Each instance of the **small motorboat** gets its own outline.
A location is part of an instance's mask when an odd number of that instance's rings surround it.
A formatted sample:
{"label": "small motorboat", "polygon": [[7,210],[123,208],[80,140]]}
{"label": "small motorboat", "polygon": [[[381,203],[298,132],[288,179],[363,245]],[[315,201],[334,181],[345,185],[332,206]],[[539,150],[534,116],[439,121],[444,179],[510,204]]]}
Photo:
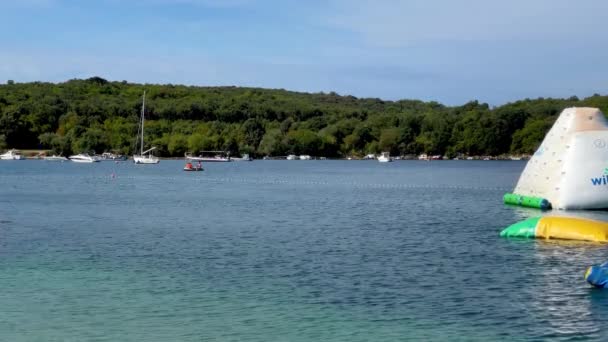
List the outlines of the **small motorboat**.
{"label": "small motorboat", "polygon": [[393,160],[392,156],[391,158],[389,152],[382,152],[380,156],[377,157],[377,160],[382,163],[388,162],[392,162]]}
{"label": "small motorboat", "polygon": [[236,161],[251,161],[254,159],[248,154],[243,154],[241,158],[232,158],[231,156],[231,160]]}
{"label": "small motorboat", "polygon": [[21,160],[25,159],[18,150],[14,149],[12,149],[3,154],[0,154],[0,160]]}
{"label": "small motorboat", "polygon": [[91,163],[98,162],[101,160],[96,156],[90,156],[89,154],[85,153],[80,153],[82,154],[73,155],[69,157],[69,160],[73,162],[80,163]]}
{"label": "small motorboat", "polygon": [[193,164],[189,162],[184,166],[183,171],[202,171],[204,170],[200,162],[195,165],[193,165]]}

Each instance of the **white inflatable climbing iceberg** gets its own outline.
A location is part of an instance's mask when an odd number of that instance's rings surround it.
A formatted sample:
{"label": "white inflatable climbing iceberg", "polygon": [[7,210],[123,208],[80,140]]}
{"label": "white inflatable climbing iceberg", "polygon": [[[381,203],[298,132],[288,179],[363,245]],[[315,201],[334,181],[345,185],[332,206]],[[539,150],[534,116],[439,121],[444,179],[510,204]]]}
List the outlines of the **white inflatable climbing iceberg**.
{"label": "white inflatable climbing iceberg", "polygon": [[554,208],[563,209],[601,209],[608,208],[608,123],[602,112],[595,108],[568,108],[563,111],[545,137],[541,145],[529,161],[520,177],[514,192],[518,195],[540,197],[548,200]]}

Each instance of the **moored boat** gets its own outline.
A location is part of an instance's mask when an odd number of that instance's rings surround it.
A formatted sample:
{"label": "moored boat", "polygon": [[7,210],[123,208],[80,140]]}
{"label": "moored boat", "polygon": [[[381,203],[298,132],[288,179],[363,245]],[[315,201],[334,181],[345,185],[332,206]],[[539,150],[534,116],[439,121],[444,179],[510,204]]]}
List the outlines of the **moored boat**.
{"label": "moored boat", "polygon": [[85,153],[80,153],[82,154],[73,155],[69,157],[69,160],[73,162],[80,163],[91,163],[98,162],[100,161],[98,157],[94,156],[90,156],[89,154]]}
{"label": "moored boat", "polygon": [[127,160],[127,157],[123,155],[111,153],[109,152],[103,152],[100,157],[100,161],[123,161]]}
{"label": "moored boat", "polygon": [[140,123],[138,131],[138,135],[136,141],[136,151],[139,143],[140,153],[133,156],[134,164],[159,164],[159,158],[153,155],[152,156],[152,151],[156,149],[156,147],[153,147],[147,150],[143,151],[144,145],[144,133],[145,111],[145,90],[144,92],[142,102],[142,106],[140,118]]}
{"label": "moored boat", "polygon": [[62,156],[53,155],[51,156],[46,156],[42,158],[46,161],[57,161],[62,162],[70,160],[66,157]]}
{"label": "moored boat", "polygon": [[251,161],[254,159],[252,158],[251,158],[249,154],[243,154],[241,158],[231,158],[231,160],[236,161]]}
{"label": "moored boat", "polygon": [[229,162],[233,161],[228,152],[224,151],[201,151],[201,154],[198,156],[194,156],[190,153],[185,153],[185,159],[190,161],[211,162]]}
{"label": "moored boat", "polygon": [[24,159],[24,158],[19,151],[15,149],[12,149],[0,155],[0,160],[20,160]]}
{"label": "moored boat", "polygon": [[392,162],[393,160],[391,156],[390,158],[390,153],[388,152],[382,152],[380,156],[377,158],[379,162],[383,163],[388,162]]}

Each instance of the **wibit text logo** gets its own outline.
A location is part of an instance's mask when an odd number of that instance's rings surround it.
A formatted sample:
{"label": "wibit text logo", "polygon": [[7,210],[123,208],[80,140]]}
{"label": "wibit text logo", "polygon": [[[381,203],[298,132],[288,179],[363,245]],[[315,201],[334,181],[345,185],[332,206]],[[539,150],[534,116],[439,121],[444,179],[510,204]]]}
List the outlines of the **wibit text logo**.
{"label": "wibit text logo", "polygon": [[591,178],[592,185],[594,186],[607,185],[608,183],[608,169],[607,167],[604,171],[604,175],[600,177],[595,178]]}

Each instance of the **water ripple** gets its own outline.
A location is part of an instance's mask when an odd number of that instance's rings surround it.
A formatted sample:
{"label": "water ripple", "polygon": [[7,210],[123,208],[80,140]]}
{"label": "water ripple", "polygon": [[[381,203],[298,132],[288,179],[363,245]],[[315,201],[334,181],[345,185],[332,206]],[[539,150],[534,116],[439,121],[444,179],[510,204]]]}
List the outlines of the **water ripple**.
{"label": "water ripple", "polygon": [[[498,236],[500,228],[539,212],[502,206],[500,197],[513,186],[524,164],[495,162],[395,163],[386,166],[371,162],[263,162],[206,165],[206,172],[193,174],[180,172],[181,162],[164,161],[156,167],[144,168],[128,164],[77,165],[28,162],[0,165],[0,340],[156,341],[255,341],[536,340],[607,340],[607,293],[589,288],[581,277],[588,264],[604,261],[605,245],[582,243],[502,240]],[[605,212],[580,214],[605,219]]]}

